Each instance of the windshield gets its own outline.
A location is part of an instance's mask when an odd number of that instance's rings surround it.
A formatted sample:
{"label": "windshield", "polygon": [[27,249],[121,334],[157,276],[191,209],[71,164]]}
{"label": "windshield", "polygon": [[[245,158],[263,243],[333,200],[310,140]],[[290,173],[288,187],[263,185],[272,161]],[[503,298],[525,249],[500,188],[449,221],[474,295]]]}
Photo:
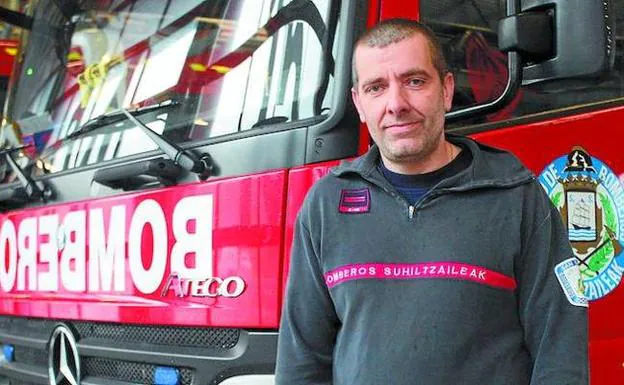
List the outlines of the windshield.
{"label": "windshield", "polygon": [[[330,54],[325,60],[328,43],[318,38],[330,30],[331,0],[295,1],[284,0],[122,1],[67,2],[41,0],[34,12],[34,26],[20,66],[9,112],[16,141],[33,145],[33,149],[41,158],[37,165],[49,172],[56,172],[156,149],[156,145],[138,128],[129,122],[119,122],[67,140],[63,140],[91,119],[118,109],[152,105],[170,100],[175,102],[176,107],[142,116],[141,120],[154,130],[177,143],[201,140],[253,129],[260,129],[270,123],[303,120],[331,109],[333,76],[329,76],[333,61]],[[320,23],[311,23],[315,16]]]}

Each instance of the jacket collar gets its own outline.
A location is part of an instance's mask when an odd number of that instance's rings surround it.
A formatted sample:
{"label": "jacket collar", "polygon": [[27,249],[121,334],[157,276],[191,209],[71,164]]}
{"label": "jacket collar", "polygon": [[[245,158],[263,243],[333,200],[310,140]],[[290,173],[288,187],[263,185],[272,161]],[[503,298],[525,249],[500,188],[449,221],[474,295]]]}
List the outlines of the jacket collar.
{"label": "jacket collar", "polygon": [[[463,191],[477,188],[490,187],[508,188],[529,182],[534,178],[533,174],[511,153],[479,143],[469,138],[450,134],[446,134],[446,139],[452,143],[460,146],[464,149],[470,151],[472,155],[472,161],[468,168],[456,175],[440,183],[437,187],[438,189],[457,190]],[[349,174],[356,174],[371,182],[383,185],[387,183],[378,171],[377,166],[380,159],[379,148],[374,144],[367,153],[351,161],[344,161],[331,172],[338,177],[344,177]]]}

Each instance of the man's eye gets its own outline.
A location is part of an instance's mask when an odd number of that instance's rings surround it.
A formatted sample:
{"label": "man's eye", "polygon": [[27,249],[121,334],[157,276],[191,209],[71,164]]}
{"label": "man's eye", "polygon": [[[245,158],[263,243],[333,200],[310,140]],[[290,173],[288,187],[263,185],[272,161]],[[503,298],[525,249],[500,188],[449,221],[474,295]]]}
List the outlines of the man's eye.
{"label": "man's eye", "polygon": [[365,91],[368,93],[375,93],[380,91],[381,90],[381,86],[377,85],[373,85],[368,87],[367,87]]}
{"label": "man's eye", "polygon": [[411,79],[408,81],[409,85],[415,86],[419,86],[423,84],[424,82],[424,80],[423,79],[413,78],[415,79]]}

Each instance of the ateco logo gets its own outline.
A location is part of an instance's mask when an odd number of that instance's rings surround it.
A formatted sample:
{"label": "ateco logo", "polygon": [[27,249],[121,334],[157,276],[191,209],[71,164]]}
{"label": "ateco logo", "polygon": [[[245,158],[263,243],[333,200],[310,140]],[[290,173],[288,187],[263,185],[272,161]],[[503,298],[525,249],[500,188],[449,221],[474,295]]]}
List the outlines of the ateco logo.
{"label": "ateco logo", "polygon": [[245,281],[239,277],[233,276],[225,278],[213,277],[204,278],[200,279],[196,278],[185,278],[181,277],[176,273],[172,273],[168,279],[161,292],[161,296],[166,297],[171,290],[178,297],[218,297],[235,298],[240,296],[244,291],[246,287]]}
{"label": "ateco logo", "polygon": [[54,330],[50,338],[48,346],[49,352],[48,362],[49,384],[54,385],[80,385],[80,363],[76,341],[70,329],[65,324],[59,324]]}

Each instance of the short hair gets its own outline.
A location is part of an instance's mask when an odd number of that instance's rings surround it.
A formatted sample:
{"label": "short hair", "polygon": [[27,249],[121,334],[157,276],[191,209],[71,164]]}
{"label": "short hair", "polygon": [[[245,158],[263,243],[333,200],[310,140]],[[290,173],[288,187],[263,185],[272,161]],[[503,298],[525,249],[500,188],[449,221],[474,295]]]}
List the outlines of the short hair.
{"label": "short hair", "polygon": [[425,37],[429,44],[429,49],[433,65],[442,80],[448,71],[447,64],[444,55],[442,46],[433,31],[425,25],[417,21],[408,19],[396,18],[382,21],[367,31],[359,37],[354,46],[352,61],[352,78],[353,86],[357,86],[358,80],[355,62],[355,50],[361,45],[365,45],[371,47],[383,48],[387,46],[401,41],[417,33],[419,33]]}

